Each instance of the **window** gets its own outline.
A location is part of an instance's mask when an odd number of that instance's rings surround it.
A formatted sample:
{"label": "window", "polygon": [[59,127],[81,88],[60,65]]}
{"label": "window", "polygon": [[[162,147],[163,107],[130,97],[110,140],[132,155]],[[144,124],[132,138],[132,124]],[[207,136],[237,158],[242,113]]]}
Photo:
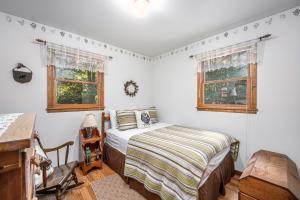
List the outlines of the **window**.
{"label": "window", "polygon": [[[99,63],[86,59],[78,61],[78,58],[83,55],[67,54],[71,51],[69,49],[67,53],[62,54],[58,51],[54,51],[53,47],[49,50],[48,48],[48,54],[51,54],[51,63],[48,64],[48,101],[47,112],[62,112],[75,111],[96,110],[100,110],[104,109],[104,73],[96,69]],[[48,62],[49,62],[49,55],[48,57]]]}
{"label": "window", "polygon": [[230,51],[226,50],[221,53],[215,52],[202,55],[199,61],[199,69],[197,75],[198,82],[197,91],[197,106],[198,110],[209,111],[228,112],[251,113],[257,113],[256,98],[257,75],[256,52],[256,43],[254,46],[238,47]]}

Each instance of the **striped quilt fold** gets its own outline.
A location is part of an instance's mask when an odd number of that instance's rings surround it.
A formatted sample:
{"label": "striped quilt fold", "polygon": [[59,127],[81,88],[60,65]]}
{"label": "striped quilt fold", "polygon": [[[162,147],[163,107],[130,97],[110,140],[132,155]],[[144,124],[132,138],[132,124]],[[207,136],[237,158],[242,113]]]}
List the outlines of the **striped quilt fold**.
{"label": "striped quilt fold", "polygon": [[128,177],[133,178],[144,184],[148,190],[159,195],[164,200],[194,200],[198,199],[198,190],[204,170],[205,170],[209,161],[219,152],[230,146],[236,140],[230,136],[220,133],[177,126],[174,125],[137,135],[131,137],[128,143],[124,175]]}

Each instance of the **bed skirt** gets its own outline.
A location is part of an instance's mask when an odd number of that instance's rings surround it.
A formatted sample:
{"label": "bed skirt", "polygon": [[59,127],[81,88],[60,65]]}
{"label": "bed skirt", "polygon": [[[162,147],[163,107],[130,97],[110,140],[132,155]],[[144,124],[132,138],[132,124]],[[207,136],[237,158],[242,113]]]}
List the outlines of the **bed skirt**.
{"label": "bed skirt", "polygon": [[[225,195],[225,184],[229,182],[231,178],[234,174],[234,164],[230,151],[224,158],[220,164],[209,176],[203,185],[199,189],[199,200],[216,200],[220,194]],[[125,155],[109,145],[105,143],[104,146],[104,162],[112,169],[122,177],[125,182],[129,184],[131,188],[135,190],[149,200],[162,200],[159,196],[153,193],[152,193],[145,189],[143,184],[139,182],[134,179],[125,177],[124,175]]]}

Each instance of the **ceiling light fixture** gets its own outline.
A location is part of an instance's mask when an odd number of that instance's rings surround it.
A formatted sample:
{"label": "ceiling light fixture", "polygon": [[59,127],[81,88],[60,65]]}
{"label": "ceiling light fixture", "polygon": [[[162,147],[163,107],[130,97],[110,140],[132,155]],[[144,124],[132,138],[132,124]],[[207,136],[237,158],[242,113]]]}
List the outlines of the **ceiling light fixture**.
{"label": "ceiling light fixture", "polygon": [[146,18],[152,16],[153,16],[154,13],[158,13],[163,11],[165,8],[164,3],[165,5],[165,0],[110,0],[110,2],[114,3],[120,9],[124,12],[132,16],[139,18]]}
{"label": "ceiling light fixture", "polygon": [[133,4],[134,10],[136,13],[137,14],[140,16],[141,16],[145,15],[148,10],[150,2],[150,0],[134,0]]}

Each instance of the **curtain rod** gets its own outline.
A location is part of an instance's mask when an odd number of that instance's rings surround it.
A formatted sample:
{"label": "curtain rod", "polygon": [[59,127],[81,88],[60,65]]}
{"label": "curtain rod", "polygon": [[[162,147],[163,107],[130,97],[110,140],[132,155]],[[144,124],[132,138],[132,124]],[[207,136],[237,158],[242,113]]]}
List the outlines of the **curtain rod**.
{"label": "curtain rod", "polygon": [[[243,42],[237,43],[233,45],[238,45],[244,43],[259,40],[257,41],[262,41],[268,39],[273,35],[271,34],[266,34],[264,35],[254,39]],[[192,59],[197,55],[190,55],[189,58]],[[227,48],[225,47],[224,47],[222,48]]]}
{"label": "curtain rod", "polygon": [[[47,45],[45,44],[50,43],[45,40],[43,40],[38,38],[36,39],[35,39],[33,43],[38,44]],[[112,56],[104,56],[106,57],[110,60],[114,59],[113,58]],[[93,52],[89,52],[87,53],[91,53]],[[95,54],[97,53],[92,53]]]}

